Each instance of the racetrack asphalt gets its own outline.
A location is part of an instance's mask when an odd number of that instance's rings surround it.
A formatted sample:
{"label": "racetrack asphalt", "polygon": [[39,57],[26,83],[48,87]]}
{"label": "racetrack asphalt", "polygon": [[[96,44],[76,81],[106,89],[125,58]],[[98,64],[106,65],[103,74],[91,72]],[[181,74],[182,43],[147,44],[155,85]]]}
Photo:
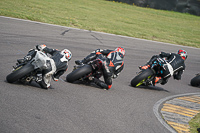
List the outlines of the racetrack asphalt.
{"label": "racetrack asphalt", "polygon": [[[189,105],[193,104],[198,107],[198,100],[200,88],[190,86],[190,81],[199,71],[200,60],[199,59],[199,49],[171,44],[164,43],[128,37],[90,31],[48,24],[5,17],[1,16],[0,19],[0,57],[0,67],[1,71],[0,84],[0,132],[7,133],[13,132],[18,133],[56,133],[62,133],[64,132],[77,133],[166,133],[175,132],[177,123],[186,124],[187,122],[180,119],[181,118],[188,120],[199,111]],[[10,73],[13,65],[15,64],[16,60],[25,56],[29,49],[33,48],[37,44],[45,43],[49,47],[59,49],[67,48],[71,50],[73,54],[72,60],[69,63],[69,70],[62,76],[60,81],[56,82],[52,82],[52,89],[46,90],[40,89],[37,84],[28,85],[14,84],[10,84],[5,81],[5,77]],[[103,48],[113,49],[118,46],[123,46],[126,50],[125,63],[125,67],[117,79],[113,80],[113,86],[110,90],[106,91],[99,89],[94,86],[79,84],[72,84],[65,82],[65,78],[68,73],[72,71],[75,60],[81,59],[97,48]],[[180,81],[176,81],[171,78],[165,86],[159,85],[155,87],[145,87],[135,88],[130,86],[130,82],[139,70],[138,66],[145,64],[149,60],[152,55],[157,54],[161,51],[168,52],[175,52],[180,48],[185,49],[189,55],[186,61],[186,69]],[[182,108],[188,108],[190,112],[184,112],[185,115],[179,113]],[[195,102],[188,101],[188,99],[193,99]],[[181,106],[185,104],[189,106]]]}

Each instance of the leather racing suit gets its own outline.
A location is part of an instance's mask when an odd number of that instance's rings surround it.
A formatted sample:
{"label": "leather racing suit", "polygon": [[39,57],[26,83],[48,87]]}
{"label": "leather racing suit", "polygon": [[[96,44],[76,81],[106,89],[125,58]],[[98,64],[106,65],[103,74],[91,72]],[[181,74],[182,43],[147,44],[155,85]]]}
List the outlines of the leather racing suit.
{"label": "leather racing suit", "polygon": [[[111,50],[107,49],[103,50],[101,49],[97,49],[94,51],[89,55],[81,61],[84,64],[88,63],[88,62],[93,60],[96,59],[101,60],[101,61],[103,65],[103,75],[105,83],[98,78],[94,77],[93,80],[94,83],[103,89],[110,89],[112,86],[112,78],[116,78],[123,69],[124,67],[124,62],[123,60],[124,56],[119,52],[118,52]],[[78,64],[77,61],[76,64]]]}
{"label": "leather racing suit", "polygon": [[172,76],[174,77],[174,79],[180,80],[184,70],[185,70],[185,65],[184,61],[179,54],[173,53],[168,53],[162,52],[158,55],[160,56],[156,55],[152,56],[152,57],[147,64],[147,65],[151,65],[155,59],[156,60],[158,57],[165,58],[166,58],[166,63],[164,67],[165,67],[165,71],[164,71],[162,76],[160,80],[159,81],[162,85],[166,84],[169,78]]}

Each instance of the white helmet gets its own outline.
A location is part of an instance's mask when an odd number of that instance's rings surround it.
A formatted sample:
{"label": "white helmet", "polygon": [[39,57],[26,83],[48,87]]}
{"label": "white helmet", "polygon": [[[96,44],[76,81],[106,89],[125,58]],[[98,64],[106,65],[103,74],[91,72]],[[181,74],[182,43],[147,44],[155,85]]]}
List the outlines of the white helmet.
{"label": "white helmet", "polygon": [[70,60],[72,57],[72,53],[67,49],[63,49],[61,52],[62,55],[65,55],[66,59]]}

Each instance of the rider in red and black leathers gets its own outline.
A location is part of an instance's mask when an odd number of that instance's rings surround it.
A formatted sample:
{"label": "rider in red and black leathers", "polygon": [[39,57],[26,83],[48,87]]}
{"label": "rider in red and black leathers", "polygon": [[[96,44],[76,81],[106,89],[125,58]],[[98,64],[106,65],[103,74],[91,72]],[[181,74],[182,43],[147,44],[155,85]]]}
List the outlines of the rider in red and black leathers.
{"label": "rider in red and black leathers", "polygon": [[110,50],[106,49],[105,50],[99,49],[96,50],[89,55],[87,57],[80,61],[80,60],[75,61],[75,63],[79,65],[88,63],[88,62],[93,60],[96,59],[101,61],[103,65],[103,75],[105,83],[98,78],[94,77],[91,79],[95,84],[99,86],[103,89],[110,89],[112,86],[112,78],[116,78],[123,69],[124,67],[124,63],[123,59],[125,54],[125,50],[123,48],[119,47],[114,50]]}
{"label": "rider in red and black leathers", "polygon": [[[152,66],[153,61],[157,59],[158,57],[163,58],[165,58],[167,63],[165,71],[163,73],[162,77],[155,77],[159,79],[156,79],[154,85],[157,83],[161,83],[163,85],[167,83],[168,79],[172,76],[174,77],[174,79],[180,80],[184,70],[185,70],[185,61],[187,57],[187,52],[184,50],[180,49],[179,51],[178,49],[178,53],[168,53],[162,52],[158,55],[154,55],[148,62],[145,66],[141,67],[141,69],[144,69],[150,67],[151,64]],[[172,70],[168,69],[171,68],[172,68]],[[168,67],[169,66],[171,67]]]}

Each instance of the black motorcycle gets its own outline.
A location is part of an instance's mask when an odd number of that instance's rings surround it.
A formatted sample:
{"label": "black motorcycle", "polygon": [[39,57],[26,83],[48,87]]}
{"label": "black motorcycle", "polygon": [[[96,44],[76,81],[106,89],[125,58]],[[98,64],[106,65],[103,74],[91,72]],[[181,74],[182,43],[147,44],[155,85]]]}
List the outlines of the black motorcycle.
{"label": "black motorcycle", "polygon": [[142,85],[146,86],[153,85],[154,85],[155,81],[155,77],[163,77],[164,72],[167,68],[168,70],[168,63],[164,60],[166,59],[161,58],[157,58],[157,59],[153,61],[151,65],[146,69],[142,69],[140,68],[141,71],[138,73],[137,74],[131,81],[131,85],[134,87],[138,87]]}
{"label": "black motorcycle", "polygon": [[80,81],[84,81],[89,82],[90,80],[88,79],[92,77],[99,78],[102,76],[102,61],[98,59],[94,59],[96,60],[91,61],[86,64],[78,65],[74,66],[74,68],[72,72],[67,75],[66,80],[71,83],[72,83],[79,80]]}
{"label": "black motorcycle", "polygon": [[196,87],[200,85],[200,73],[196,74],[197,75],[193,78],[192,78],[190,83],[191,85]]}

